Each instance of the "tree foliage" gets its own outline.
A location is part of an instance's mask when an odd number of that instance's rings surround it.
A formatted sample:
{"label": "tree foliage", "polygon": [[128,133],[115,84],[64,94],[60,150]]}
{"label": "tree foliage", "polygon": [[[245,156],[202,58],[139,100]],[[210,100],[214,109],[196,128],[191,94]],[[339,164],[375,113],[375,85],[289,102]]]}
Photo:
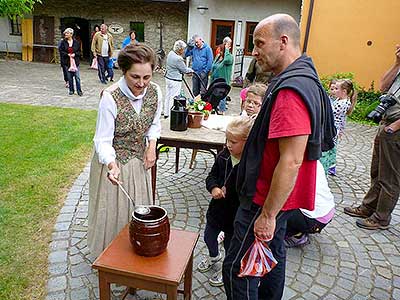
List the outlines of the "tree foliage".
{"label": "tree foliage", "polygon": [[42,3],[42,1],[40,0],[0,0],[0,17],[6,17],[15,18],[15,16],[24,16],[25,14],[29,14],[32,12],[33,8],[36,3]]}

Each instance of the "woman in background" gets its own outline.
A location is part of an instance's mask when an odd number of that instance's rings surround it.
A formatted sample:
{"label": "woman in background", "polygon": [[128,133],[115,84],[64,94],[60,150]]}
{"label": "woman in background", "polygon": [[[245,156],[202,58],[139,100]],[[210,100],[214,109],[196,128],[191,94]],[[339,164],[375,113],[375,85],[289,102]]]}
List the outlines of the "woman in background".
{"label": "woman in background", "polygon": [[[224,78],[227,84],[229,85],[231,80],[233,61],[233,57],[230,52],[232,41],[228,36],[223,39],[223,44],[219,45],[220,50],[219,54],[215,58],[212,65],[211,72],[211,83],[218,78]],[[226,97],[220,101],[218,108],[219,112],[223,114],[226,110]]]}

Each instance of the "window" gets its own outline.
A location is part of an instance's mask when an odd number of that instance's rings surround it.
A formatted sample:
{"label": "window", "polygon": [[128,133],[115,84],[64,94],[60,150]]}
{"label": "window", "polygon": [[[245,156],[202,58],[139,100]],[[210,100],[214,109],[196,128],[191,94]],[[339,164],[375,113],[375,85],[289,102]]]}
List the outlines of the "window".
{"label": "window", "polygon": [[144,22],[130,22],[130,30],[134,30],[136,34],[136,40],[139,42],[143,42],[145,41],[144,36]]}
{"label": "window", "polygon": [[245,55],[251,55],[254,47],[253,40],[253,35],[255,28],[258,23],[256,22],[246,22],[246,30],[245,51]]}
{"label": "window", "polygon": [[20,35],[22,34],[21,29],[21,18],[19,16],[15,16],[15,18],[11,18],[9,19],[10,23],[10,35]]}

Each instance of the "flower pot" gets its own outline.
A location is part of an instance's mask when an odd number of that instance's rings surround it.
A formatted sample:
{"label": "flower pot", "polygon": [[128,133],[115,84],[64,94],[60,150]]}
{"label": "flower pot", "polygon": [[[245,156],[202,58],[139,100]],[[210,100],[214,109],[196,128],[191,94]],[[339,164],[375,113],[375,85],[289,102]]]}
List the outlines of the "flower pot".
{"label": "flower pot", "polygon": [[201,122],[203,118],[203,114],[202,112],[190,111],[189,110],[188,117],[188,127],[191,128],[200,128],[201,126]]}

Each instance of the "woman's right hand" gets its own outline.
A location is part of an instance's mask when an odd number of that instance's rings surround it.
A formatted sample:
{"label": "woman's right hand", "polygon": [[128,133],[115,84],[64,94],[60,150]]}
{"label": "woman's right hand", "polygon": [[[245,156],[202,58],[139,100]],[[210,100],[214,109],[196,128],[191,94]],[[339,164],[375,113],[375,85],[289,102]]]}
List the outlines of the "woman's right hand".
{"label": "woman's right hand", "polygon": [[118,180],[120,174],[120,170],[116,163],[117,162],[112,162],[108,164],[108,168],[109,170],[107,173],[107,177],[110,181],[110,182],[115,185],[123,183],[122,182]]}

